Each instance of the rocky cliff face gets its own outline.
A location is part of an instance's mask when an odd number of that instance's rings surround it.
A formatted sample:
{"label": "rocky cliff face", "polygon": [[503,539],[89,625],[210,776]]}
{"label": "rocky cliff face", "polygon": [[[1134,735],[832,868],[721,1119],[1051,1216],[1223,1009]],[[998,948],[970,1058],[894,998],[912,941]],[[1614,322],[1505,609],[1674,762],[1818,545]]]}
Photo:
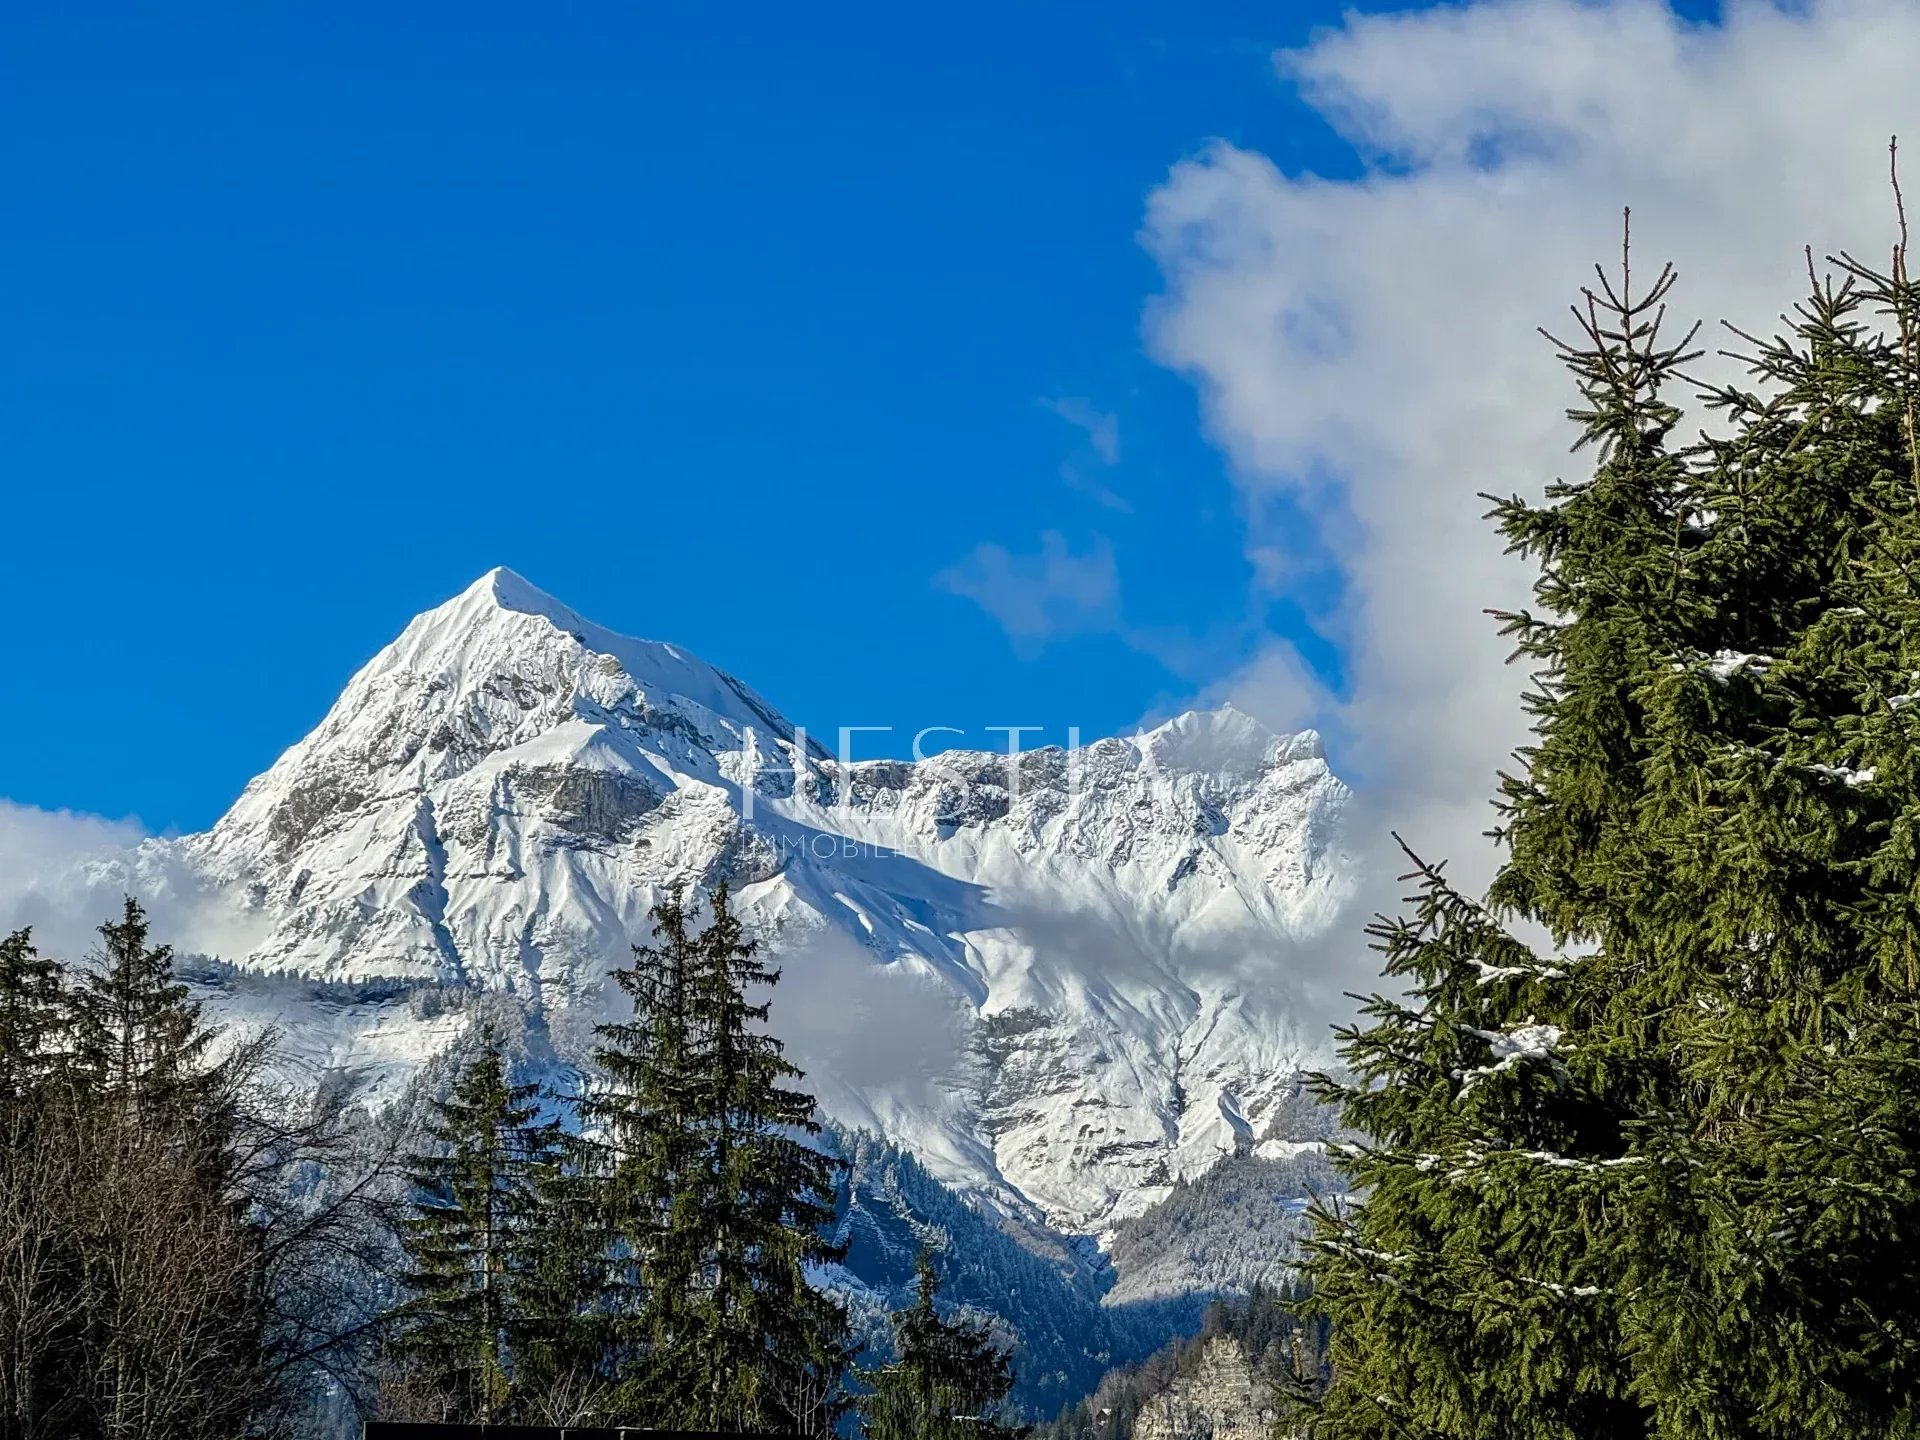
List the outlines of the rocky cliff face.
{"label": "rocky cliff face", "polygon": [[[607,1004],[605,976],[647,932],[647,910],[668,888],[731,882],[739,907],[787,966],[774,1011],[830,1114],[901,1144],[942,1181],[1068,1230],[1097,1231],[1262,1136],[1302,1066],[1325,1058],[1288,962],[1291,948],[1329,922],[1347,890],[1336,825],[1346,795],[1311,733],[1276,737],[1234,710],[1189,713],[1143,734],[1019,756],[953,751],[927,761],[838,764],[746,686],[672,646],[606,632],[504,570],[412,623],[353,678],[321,724],[256,781],[210,832],[174,843],[170,860],[241,897],[257,941],[234,959],[249,969],[367,986],[365,1003],[288,1003],[262,1011],[311,1065],[379,1089],[445,1045],[450,1022],[419,1002],[420,987],[514,995],[565,1060]],[[400,982],[414,987],[407,1004],[379,999]]]}
{"label": "rocky cliff face", "polygon": [[1147,1401],[1135,1421],[1131,1440],[1271,1440],[1275,1414],[1272,1400],[1239,1341],[1224,1334],[1207,1340],[1195,1373],[1173,1380],[1165,1390]]}

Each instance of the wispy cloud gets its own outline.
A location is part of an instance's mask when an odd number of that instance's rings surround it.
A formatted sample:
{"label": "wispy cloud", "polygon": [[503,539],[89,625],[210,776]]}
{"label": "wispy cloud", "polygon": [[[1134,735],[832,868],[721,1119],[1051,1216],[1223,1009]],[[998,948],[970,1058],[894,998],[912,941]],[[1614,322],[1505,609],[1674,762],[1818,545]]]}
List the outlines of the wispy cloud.
{"label": "wispy cloud", "polygon": [[1117,415],[1096,409],[1086,398],[1069,396],[1042,399],[1042,406],[1084,434],[1094,454],[1103,465],[1112,466],[1119,463],[1121,452]]}
{"label": "wispy cloud", "polygon": [[1016,643],[1031,652],[1048,640],[1109,628],[1119,624],[1119,581],[1111,543],[1097,535],[1086,550],[1076,553],[1059,531],[1044,532],[1038,552],[1019,555],[991,542],[979,545],[961,562],[936,576],[936,585],[974,602],[993,616]]}
{"label": "wispy cloud", "polygon": [[1083,397],[1066,396],[1041,399],[1040,405],[1083,434],[1084,443],[1079,452],[1062,461],[1059,468],[1060,477],[1071,488],[1088,496],[1106,508],[1122,513],[1132,513],[1132,504],[1108,484],[1102,473],[1118,466],[1122,457],[1118,416],[1100,409]]}
{"label": "wispy cloud", "polygon": [[[1142,237],[1166,277],[1147,319],[1152,352],[1198,384],[1210,433],[1229,456],[1249,519],[1248,554],[1264,584],[1285,586],[1288,540],[1261,521],[1276,494],[1312,519],[1342,575],[1347,694],[1329,695],[1280,640],[1211,689],[1289,724],[1316,717],[1346,741],[1334,759],[1366,782],[1356,839],[1373,846],[1394,826],[1425,851],[1456,856],[1453,873],[1471,886],[1484,882],[1496,857],[1484,838],[1495,771],[1523,736],[1522,681],[1482,609],[1523,598],[1529,577],[1483,520],[1482,491],[1528,493],[1589,461],[1568,456],[1570,384],[1534,327],[1556,327],[1595,260],[1618,262],[1621,206],[1632,205],[1636,265],[1648,274],[1670,257],[1682,272],[1676,311],[1764,328],[1805,282],[1801,246],[1883,253],[1893,234],[1886,137],[1898,131],[1920,152],[1920,94],[1910,82],[1911,57],[1920,51],[1920,7],[1891,0],[1815,0],[1790,8],[1733,0],[1720,27],[1692,27],[1649,0],[1496,0],[1389,15],[1357,16],[1278,61],[1281,72],[1349,138],[1371,168],[1351,184],[1285,174],[1260,154],[1219,142],[1175,169],[1151,198]],[[1371,959],[1344,930],[1357,966]]]}

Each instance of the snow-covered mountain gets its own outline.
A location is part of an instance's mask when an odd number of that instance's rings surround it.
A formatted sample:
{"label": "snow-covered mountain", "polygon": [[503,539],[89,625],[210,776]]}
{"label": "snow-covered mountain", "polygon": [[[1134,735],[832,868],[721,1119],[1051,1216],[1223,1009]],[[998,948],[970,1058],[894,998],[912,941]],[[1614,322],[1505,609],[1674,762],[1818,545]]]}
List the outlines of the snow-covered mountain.
{"label": "snow-covered mountain", "polygon": [[503,569],[410,625],[355,676],[320,725],[253,783],[210,832],[172,843],[171,862],[242,898],[255,943],[232,959],[248,969],[355,985],[265,987],[234,1006],[280,1024],[304,1059],[375,1088],[394,1085],[459,1031],[457,996],[481,989],[517,996],[560,1057],[576,1056],[609,1001],[605,977],[647,933],[648,908],[671,887],[731,881],[737,905],[784,959],[774,1016],[830,1115],[906,1148],[939,1180],[1070,1231],[1096,1232],[1261,1136],[1303,1064],[1325,1059],[1289,955],[1334,916],[1348,887],[1336,826],[1346,796],[1312,733],[1278,737],[1234,709],[1191,712],[1138,735],[1021,754],[950,751],[925,761],[839,764],[745,685],[673,646],[609,633]]}

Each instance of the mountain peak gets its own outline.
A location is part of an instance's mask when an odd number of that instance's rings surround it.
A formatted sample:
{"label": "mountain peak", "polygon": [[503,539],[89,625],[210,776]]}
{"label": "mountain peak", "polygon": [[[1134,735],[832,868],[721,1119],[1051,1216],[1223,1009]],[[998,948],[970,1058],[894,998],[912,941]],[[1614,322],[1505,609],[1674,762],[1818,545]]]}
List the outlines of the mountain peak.
{"label": "mountain peak", "polygon": [[472,722],[486,749],[498,749],[526,725],[544,726],[565,715],[596,714],[629,698],[656,711],[676,710],[699,731],[716,724],[733,734],[749,729],[789,739],[793,728],[747,687],[694,655],[671,644],[624,635],[593,622],[507,567],[489,569],[459,594],[416,617],[358,673],[311,741],[342,730],[351,716],[360,716],[378,732],[397,706],[407,710],[429,702],[436,711],[487,716]]}
{"label": "mountain peak", "polygon": [[587,627],[589,623],[576,612],[552,595],[542,590],[508,567],[496,566],[486,572],[451,600],[426,613],[434,614],[453,610],[470,614],[488,611],[506,611],[543,617],[565,630],[576,631]]}
{"label": "mountain peak", "polygon": [[[373,662],[377,668],[383,658],[429,670],[473,645],[479,632],[499,630],[508,649],[525,646],[529,637],[557,632],[595,653],[630,662],[634,679],[655,684],[681,677],[663,672],[690,671],[703,682],[711,667],[671,645],[619,634],[593,622],[508,567],[495,566],[449,600],[414,617],[397,639]],[[545,626],[523,627],[523,617],[545,622]]]}
{"label": "mountain peak", "polygon": [[1229,702],[1214,708],[1185,711],[1140,734],[1138,744],[1159,762],[1180,770],[1240,773],[1300,760],[1325,759],[1320,736],[1311,729],[1283,736]]}
{"label": "mountain peak", "polygon": [[[1315,1047],[1310,983],[1271,957],[1330,923],[1349,890],[1337,826],[1345,795],[1307,735],[1281,736],[1235,707],[1193,711],[1096,747],[1074,770],[1034,756],[1035,787],[1016,797],[996,754],[908,765],[809,771],[792,728],[748,687],[684,650],[598,627],[510,569],[496,568],[412,622],[357,673],[316,728],[255,781],[211,833],[179,842],[207,883],[234,887],[258,922],[247,967],[330,978],[498,990],[576,1038],[603,1012],[608,970],[650,933],[653,902],[682,887],[733,881],[743,922],[794,968],[780,1020],[830,1113],[938,1160],[944,1178],[1093,1233],[1265,1131]],[[317,1065],[398,1079],[446,1048],[464,1020],[405,1001],[300,1002],[287,1025]]]}

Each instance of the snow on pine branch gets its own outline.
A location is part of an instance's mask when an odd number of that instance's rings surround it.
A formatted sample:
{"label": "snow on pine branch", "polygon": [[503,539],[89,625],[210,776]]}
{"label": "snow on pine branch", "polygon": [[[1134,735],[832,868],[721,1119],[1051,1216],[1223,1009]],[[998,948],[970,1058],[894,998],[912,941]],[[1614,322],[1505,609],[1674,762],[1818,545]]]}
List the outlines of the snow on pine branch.
{"label": "snow on pine branch", "polygon": [[1469,1033],[1487,1042],[1492,1050],[1494,1063],[1459,1072],[1463,1083],[1460,1093],[1463,1097],[1483,1078],[1509,1070],[1529,1059],[1550,1059],[1561,1040],[1563,1032],[1559,1027],[1530,1021],[1509,1031],[1469,1029]]}
{"label": "snow on pine branch", "polygon": [[1699,655],[1694,658],[1674,661],[1670,668],[1677,673],[1683,673],[1697,667],[1703,667],[1706,673],[1716,681],[1725,683],[1735,675],[1745,672],[1763,675],[1774,662],[1773,657],[1722,649],[1711,656]]}
{"label": "snow on pine branch", "polygon": [[1501,1149],[1489,1151],[1470,1146],[1455,1162],[1432,1152],[1417,1153],[1413,1158],[1414,1169],[1427,1174],[1443,1165],[1449,1166],[1445,1177],[1450,1183],[1464,1181],[1473,1173],[1487,1170],[1501,1160],[1521,1160],[1553,1169],[1593,1173],[1642,1164],[1645,1157],[1626,1156],[1597,1160],[1583,1160],[1544,1150]]}
{"label": "snow on pine branch", "polygon": [[1565,978],[1566,971],[1559,966],[1541,965],[1525,965],[1503,966],[1491,965],[1477,959],[1469,959],[1477,974],[1476,984],[1486,986],[1511,978],[1532,977],[1544,980],[1557,980]]}
{"label": "snow on pine branch", "polygon": [[1857,770],[1841,766],[1834,766],[1815,763],[1803,767],[1814,773],[1831,778],[1840,779],[1850,788],[1873,783],[1877,777],[1877,767],[1868,767]]}

